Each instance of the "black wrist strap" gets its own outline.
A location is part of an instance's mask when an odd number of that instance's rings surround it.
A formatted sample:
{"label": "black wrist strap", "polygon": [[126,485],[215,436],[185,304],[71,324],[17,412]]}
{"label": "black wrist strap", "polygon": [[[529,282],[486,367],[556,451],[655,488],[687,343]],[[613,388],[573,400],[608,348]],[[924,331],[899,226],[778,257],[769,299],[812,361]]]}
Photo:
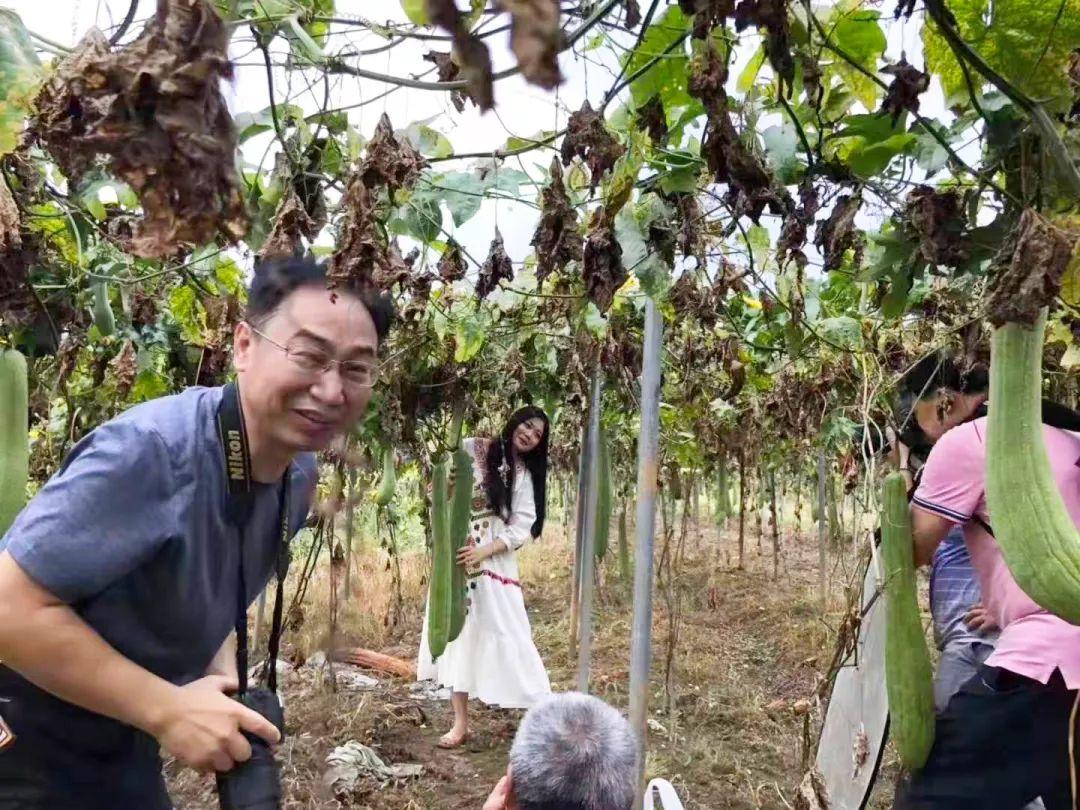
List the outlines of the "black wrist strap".
{"label": "black wrist strap", "polygon": [[[254,509],[254,495],[250,455],[239,392],[235,382],[224,386],[222,400],[217,415],[219,438],[222,448],[228,485],[226,516],[230,523],[237,527],[239,544],[235,630],[237,638],[236,660],[240,696],[244,695],[248,688],[247,586],[244,567],[245,530]],[[276,570],[277,584],[266,666],[262,674],[269,689],[276,692],[277,684],[276,659],[279,651],[282,622],[284,580],[288,566],[289,523],[288,494],[289,470],[287,469],[280,484],[279,512],[280,539],[276,555]]]}

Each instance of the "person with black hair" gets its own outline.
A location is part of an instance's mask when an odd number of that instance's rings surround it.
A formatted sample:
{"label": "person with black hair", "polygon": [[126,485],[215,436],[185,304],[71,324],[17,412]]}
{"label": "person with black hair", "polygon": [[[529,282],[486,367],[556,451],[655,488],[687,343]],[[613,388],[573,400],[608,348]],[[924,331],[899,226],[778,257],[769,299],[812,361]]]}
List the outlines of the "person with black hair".
{"label": "person with black hair", "polygon": [[470,695],[487,704],[507,708],[528,708],[551,691],[546,670],[533,642],[518,571],[517,552],[529,539],[540,537],[545,520],[549,422],[543,410],[529,405],[514,412],[497,438],[466,439],[462,444],[474,461],[474,495],[468,545],[460,551],[456,562],[466,568],[468,587],[466,620],[457,639],[449,643],[437,661],[432,661],[428,644],[428,624],[426,615],[418,657],[418,680],[432,680],[450,689],[454,716],[453,728],[438,741],[441,748],[459,747],[469,736],[467,708]]}
{"label": "person with black hair", "polygon": [[[935,709],[940,713],[946,708],[952,697],[993,651],[998,628],[982,603],[980,587],[959,526],[955,526],[934,552],[930,565],[929,598],[935,643],[940,653],[934,676]],[[922,360],[904,376],[899,387],[898,421],[901,426],[901,433],[914,448],[890,430],[888,438],[892,448],[890,459],[906,477],[910,492],[931,447],[944,432],[978,411],[987,396],[988,378],[985,369],[977,367],[961,375],[954,361],[946,356],[935,354]]]}
{"label": "person with black hair", "polygon": [[[901,432],[906,434],[912,425],[933,444],[911,502],[915,564],[929,563],[954,527],[962,527],[965,546],[980,586],[987,618],[1002,629],[993,650],[937,716],[934,743],[927,762],[898,794],[897,807],[906,810],[937,808],[996,808],[1016,810],[1040,797],[1048,810],[1076,807],[1075,716],[1080,694],[1080,629],[1040,607],[1018,587],[994,538],[986,502],[986,409],[995,405],[986,398],[986,375],[980,368],[965,374],[947,357],[932,358],[907,379],[901,405]],[[1043,436],[1054,478],[1074,522],[1080,523],[1080,436],[1080,415],[1058,404],[1043,402]]]}
{"label": "person with black hair", "polygon": [[306,259],[289,259],[256,266],[244,319],[234,329],[232,356],[237,381],[224,387],[197,387],[135,406],[95,429],[76,444],[61,467],[19,515],[0,542],[0,712],[15,738],[0,754],[0,808],[24,810],[111,810],[118,807],[159,810],[171,807],[161,772],[161,748],[186,766],[227,772],[253,755],[246,733],[273,743],[280,737],[274,722],[229,696],[246,680],[246,649],[235,650],[233,638],[246,636],[246,610],[276,571],[283,577],[289,540],[305,522],[318,480],[314,455],[358,422],[373,394],[379,345],[389,330],[393,313],[388,300],[344,283],[329,291],[324,267]]}

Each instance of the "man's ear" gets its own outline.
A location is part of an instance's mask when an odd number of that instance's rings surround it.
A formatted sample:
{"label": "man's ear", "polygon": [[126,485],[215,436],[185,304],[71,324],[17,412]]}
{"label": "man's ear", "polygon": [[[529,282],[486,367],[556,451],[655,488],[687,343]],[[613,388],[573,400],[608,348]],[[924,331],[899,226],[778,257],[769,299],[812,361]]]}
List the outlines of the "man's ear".
{"label": "man's ear", "polygon": [[237,371],[244,371],[249,363],[254,334],[250,325],[244,321],[240,321],[235,325],[233,340],[233,365]]}

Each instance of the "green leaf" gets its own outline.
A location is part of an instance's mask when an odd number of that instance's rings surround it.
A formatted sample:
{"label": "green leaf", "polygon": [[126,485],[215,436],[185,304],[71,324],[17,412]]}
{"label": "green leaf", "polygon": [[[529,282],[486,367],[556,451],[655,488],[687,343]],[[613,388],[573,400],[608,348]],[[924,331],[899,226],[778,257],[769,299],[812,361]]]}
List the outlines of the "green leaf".
{"label": "green leaf", "polygon": [[597,338],[603,338],[607,332],[608,326],[608,322],[593,302],[589,301],[584,308],[583,313],[583,325]]}
{"label": "green leaf", "polygon": [[134,403],[142,402],[168,395],[171,390],[169,378],[149,367],[138,374],[130,392],[130,398]]}
{"label": "green leaf", "polygon": [[916,136],[903,130],[902,119],[894,126],[889,115],[874,114],[849,116],[846,120],[846,126],[829,141],[836,149],[837,155],[857,174],[866,178],[872,177],[885,169],[894,157],[905,152],[916,140]]}
{"label": "green leaf", "polygon": [[401,5],[404,12],[409,20],[416,25],[423,26],[430,25],[430,19],[427,10],[427,4],[426,0],[401,0]]}
{"label": "green leaf", "polygon": [[868,179],[882,172],[895,157],[905,152],[910,145],[915,142],[916,138],[912,133],[897,134],[878,143],[868,143],[861,141],[848,153],[846,160],[849,166],[857,175]]}
{"label": "green leaf", "polygon": [[20,17],[8,9],[0,8],[0,155],[6,154],[15,148],[34,94],[44,75],[41,65]]}
{"label": "green leaf", "polygon": [[509,137],[503,148],[506,151],[510,151],[524,149],[530,149],[545,141],[550,138],[555,134],[555,130],[543,130],[538,132],[530,138],[514,136]]}
{"label": "green leaf", "polygon": [[239,296],[245,296],[245,284],[243,272],[233,259],[225,258],[220,260],[214,271],[214,275],[217,282],[226,293]]}
{"label": "green leaf", "polygon": [[615,236],[623,251],[622,256],[623,266],[637,277],[641,283],[642,290],[659,301],[671,284],[670,271],[659,258],[649,251],[642,227],[629,208],[623,208],[615,218]]}
{"label": "green leaf", "polygon": [[[268,107],[258,112],[241,112],[234,117],[234,122],[238,135],[239,142],[243,143],[256,135],[273,129],[273,117],[272,108]],[[290,120],[303,118],[303,110],[298,105],[277,105],[279,121],[284,128]]]}
{"label": "green leaf", "polygon": [[765,46],[761,46],[740,73],[737,80],[736,87],[737,91],[745,94],[753,85],[766,59]]}
{"label": "green leaf", "polygon": [[903,315],[906,308],[908,297],[912,284],[912,278],[906,267],[897,265],[892,268],[889,290],[882,299],[880,308],[883,315],[887,318],[897,318]]}
{"label": "green leaf", "polygon": [[[1071,101],[1071,90],[1065,78],[1070,51],[1080,43],[1080,0],[985,0],[949,0],[948,9],[954,15],[960,35],[990,66],[1024,94],[1040,101],[1052,111],[1061,112],[1067,110]],[[970,104],[966,80],[952,50],[928,15],[922,31],[927,68],[940,78],[948,103]],[[977,90],[985,84],[978,73],[971,68],[972,80]]]}
{"label": "green leaf", "polygon": [[747,229],[746,236],[743,241],[750,253],[757,268],[763,268],[768,260],[771,243],[769,232],[764,226],[755,225]]}
{"label": "green leaf", "polygon": [[698,172],[696,168],[682,168],[665,172],[660,178],[660,185],[665,194],[681,193],[691,193],[696,191],[698,183]]}
{"label": "green leaf", "polygon": [[784,334],[786,347],[789,354],[793,357],[797,357],[801,352],[804,340],[804,335],[802,329],[793,320],[788,320],[784,328]]}
{"label": "green leaf", "polygon": [[437,201],[421,194],[415,194],[402,209],[402,218],[409,234],[421,241],[427,243],[436,239],[441,233],[442,214]]}
{"label": "green leaf", "polygon": [[[824,27],[831,32],[832,42],[855,62],[871,72],[876,72],[878,62],[884,53],[887,45],[886,37],[878,21],[880,16],[878,11],[858,7],[858,0],[850,0],[839,5],[831,20]],[[880,90],[878,85],[845,60],[837,56],[832,68],[844,79],[858,100],[870,111],[877,109]]]}
{"label": "green leaf", "polygon": [[453,148],[449,140],[441,133],[426,124],[413,124],[406,128],[404,135],[423,156],[443,158],[453,154]]}
{"label": "green leaf", "polygon": [[946,166],[950,155],[939,142],[924,130],[920,130],[916,137],[916,141],[914,149],[914,154],[918,166],[926,172],[927,176],[931,177]]}
{"label": "green leaf", "polygon": [[433,193],[440,196],[446,203],[450,211],[454,224],[459,227],[474,216],[479,210],[484,199],[485,185],[474,173],[453,172],[435,176],[431,181],[439,188],[432,189]]}
{"label": "green leaf", "polygon": [[859,349],[862,344],[862,333],[860,321],[848,316],[822,319],[815,324],[815,331],[833,345],[852,350]]}
{"label": "green leaf", "polygon": [[500,167],[497,172],[489,171],[485,179],[491,188],[502,190],[514,195],[519,194],[521,185],[533,183],[530,176],[521,170],[504,168]]}
{"label": "green leaf", "polygon": [[454,360],[458,363],[465,363],[472,359],[484,345],[485,336],[483,326],[475,316],[460,317],[456,322],[454,331],[455,341],[455,353]]}
{"label": "green leaf", "polygon": [[689,61],[684,44],[665,54],[665,50],[690,29],[690,19],[676,6],[671,6],[657,21],[650,25],[640,43],[625,59],[625,75],[632,75],[656,58],[657,62],[631,83],[630,90],[635,106],[639,107],[658,94],[665,108],[685,106],[692,100],[687,91]]}
{"label": "green leaf", "polygon": [[180,329],[181,337],[186,343],[202,344],[207,326],[206,321],[206,314],[194,291],[189,287],[185,285],[174,288],[171,292],[169,298],[169,309],[172,315]]}

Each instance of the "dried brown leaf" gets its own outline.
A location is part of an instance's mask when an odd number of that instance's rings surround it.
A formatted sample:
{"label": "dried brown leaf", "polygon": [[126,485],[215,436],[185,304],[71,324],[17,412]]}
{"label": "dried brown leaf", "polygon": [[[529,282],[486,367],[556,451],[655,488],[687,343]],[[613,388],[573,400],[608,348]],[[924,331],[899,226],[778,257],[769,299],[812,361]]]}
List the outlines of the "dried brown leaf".
{"label": "dried brown leaf", "polygon": [[777,244],[777,260],[781,265],[788,261],[794,261],[802,268],[808,260],[802,250],[805,244],[809,228],[813,223],[820,206],[817,191],[808,179],[800,187],[800,205],[786,215]]}
{"label": "dried brown leaf", "polygon": [[137,289],[132,292],[130,306],[132,323],[137,327],[143,327],[154,324],[157,318],[157,305],[155,296],[143,290]]}
{"label": "dried brown leaf", "polygon": [[[460,68],[454,61],[450,52],[429,51],[423,58],[435,64],[437,69],[438,81],[443,82],[455,81],[460,78]],[[465,107],[465,94],[458,90],[451,90],[451,102],[459,112],[463,112]]]}
{"label": "dried brown leaf", "polygon": [[571,203],[563,182],[562,169],[557,158],[553,159],[550,172],[551,180],[541,193],[540,219],[530,244],[536,249],[537,262],[536,277],[541,284],[552,271],[564,269],[568,262],[583,260],[583,239],[577,230],[577,214]]}
{"label": "dried brown leaf", "polygon": [[628,276],[622,262],[622,249],[615,237],[613,224],[603,214],[603,210],[599,209],[593,215],[583,253],[583,266],[588,298],[597,306],[602,314],[609,309],[613,301],[615,292],[622,286]]}
{"label": "dried brown leaf", "polygon": [[455,241],[450,240],[437,265],[439,276],[445,284],[450,284],[465,277],[467,266],[462,254],[460,247]]}
{"label": "dried brown leaf", "polygon": [[144,213],[136,225],[130,248],[137,255],[155,258],[169,257],[220,238],[233,243],[246,233],[247,218],[235,168],[236,136],[220,87],[233,73],[227,54],[229,31],[206,0],[173,0],[160,8],[133,43],[113,52],[101,32],[93,29],[59,66],[37,95],[30,132],[50,153],[70,180],[77,182],[101,155],[107,157],[110,170],[137,193]]}
{"label": "dried brown leaf", "polygon": [[595,189],[604,173],[612,169],[615,163],[624,153],[625,149],[607,129],[601,114],[593,110],[587,99],[579,110],[571,115],[567,125],[566,133],[560,146],[560,153],[563,165],[568,167],[575,156],[581,158],[590,169],[590,188]]}
{"label": "dried brown leaf", "polygon": [[560,0],[499,0],[499,5],[511,15],[510,47],[517,59],[521,74],[529,82],[547,89],[553,89],[563,81],[558,64],[558,56],[564,39],[560,25]]}
{"label": "dried brown leaf", "polygon": [[703,212],[695,194],[691,193],[678,193],[671,196],[675,204],[676,216],[679,224],[678,233],[678,241],[679,247],[684,257],[696,257],[699,266],[704,265],[704,242],[702,232]]}
{"label": "dried brown leaf", "polygon": [[113,359],[109,365],[118,393],[121,397],[126,396],[133,384],[137,373],[137,357],[132,341],[128,340],[123,345],[120,351]]}
{"label": "dried brown leaf", "polygon": [[648,133],[654,145],[661,145],[666,142],[668,135],[668,130],[665,111],[659,95],[655,95],[637,111],[637,126]]}
{"label": "dried brown leaf", "polygon": [[823,99],[824,87],[822,83],[823,73],[816,56],[803,50],[800,54],[800,61],[802,66],[804,91],[807,104],[815,109],[819,109]]}
{"label": "dried brown leaf", "polygon": [[23,235],[21,228],[21,219],[17,204],[6,182],[0,177],[0,320],[10,329],[28,325],[34,320],[34,311],[36,307],[29,282],[28,269],[37,260],[39,239],[31,234]]}
{"label": "dried brown leaf", "polygon": [[467,95],[483,112],[494,108],[493,79],[493,70],[489,51],[483,40],[476,36],[470,34],[454,38],[454,52],[461,67],[461,77],[468,82]]}
{"label": "dried brown leaf", "polygon": [[996,326],[1011,322],[1032,325],[1043,307],[1049,305],[1060,292],[1061,282],[1080,234],[1059,228],[1029,207],[1022,213],[1016,233],[1008,242],[995,262],[1000,268],[995,277],[988,304],[989,320]]}
{"label": "dried brown leaf", "polygon": [[692,35],[694,39],[705,39],[716,25],[722,25],[734,12],[734,0],[679,0],[679,6],[685,14],[694,16]]}
{"label": "dried brown leaf", "polygon": [[790,96],[794,78],[794,62],[790,28],[788,17],[787,0],[742,0],[734,12],[735,30],[739,33],[752,23],[764,34],[766,55],[780,81],[780,92],[786,96]]}
{"label": "dried brown leaf", "polygon": [[882,73],[888,74],[894,77],[882,102],[881,111],[890,113],[894,126],[905,109],[915,114],[920,106],[919,95],[928,89],[930,82],[930,76],[909,64],[904,57],[899,62],[881,69]]}
{"label": "dried brown leaf", "polygon": [[381,188],[386,188],[391,191],[411,188],[427,164],[424,159],[407,140],[399,141],[395,135],[388,116],[383,113],[376,127],[375,132],[366,149],[364,158],[359,171],[363,184],[371,191]]}
{"label": "dried brown leaf", "polygon": [[625,0],[625,28],[632,29],[638,26],[642,18],[638,0]]}
{"label": "dried brown leaf", "polygon": [[711,44],[694,57],[690,64],[688,84],[688,93],[700,100],[711,115],[715,115],[722,111],[726,113],[728,108],[728,98],[725,86],[729,75],[727,64]]}
{"label": "dried brown leaf", "polygon": [[351,176],[341,207],[345,213],[336,250],[329,262],[327,277],[331,287],[341,285],[348,288],[365,289],[385,289],[402,278],[407,277],[409,272],[396,245],[386,243],[376,223],[375,207],[371,192],[365,184],[363,178],[364,166]]}
{"label": "dried brown leaf", "polygon": [[955,267],[966,261],[970,257],[971,243],[967,233],[963,202],[961,195],[954,190],[938,191],[928,186],[919,185],[909,193],[905,206],[905,216],[909,226],[918,238],[920,255],[931,265],[943,265]]}
{"label": "dried brown leaf", "polygon": [[302,236],[314,241],[323,226],[309,215],[294,189],[290,185],[282,196],[275,214],[270,233],[260,251],[260,260],[278,256],[294,256],[303,252]]}
{"label": "dried brown leaf", "polygon": [[845,252],[849,249],[855,249],[861,242],[860,233],[854,228],[854,220],[862,201],[860,194],[842,195],[838,198],[830,215],[824,222],[818,225],[815,237],[815,244],[824,256],[824,270],[829,271],[842,266]]}
{"label": "dried brown leaf", "polygon": [[476,295],[479,300],[483,300],[493,291],[498,288],[500,279],[510,281],[513,277],[513,266],[505,251],[503,239],[497,227],[490,247],[489,254],[481,268],[476,287]]}

